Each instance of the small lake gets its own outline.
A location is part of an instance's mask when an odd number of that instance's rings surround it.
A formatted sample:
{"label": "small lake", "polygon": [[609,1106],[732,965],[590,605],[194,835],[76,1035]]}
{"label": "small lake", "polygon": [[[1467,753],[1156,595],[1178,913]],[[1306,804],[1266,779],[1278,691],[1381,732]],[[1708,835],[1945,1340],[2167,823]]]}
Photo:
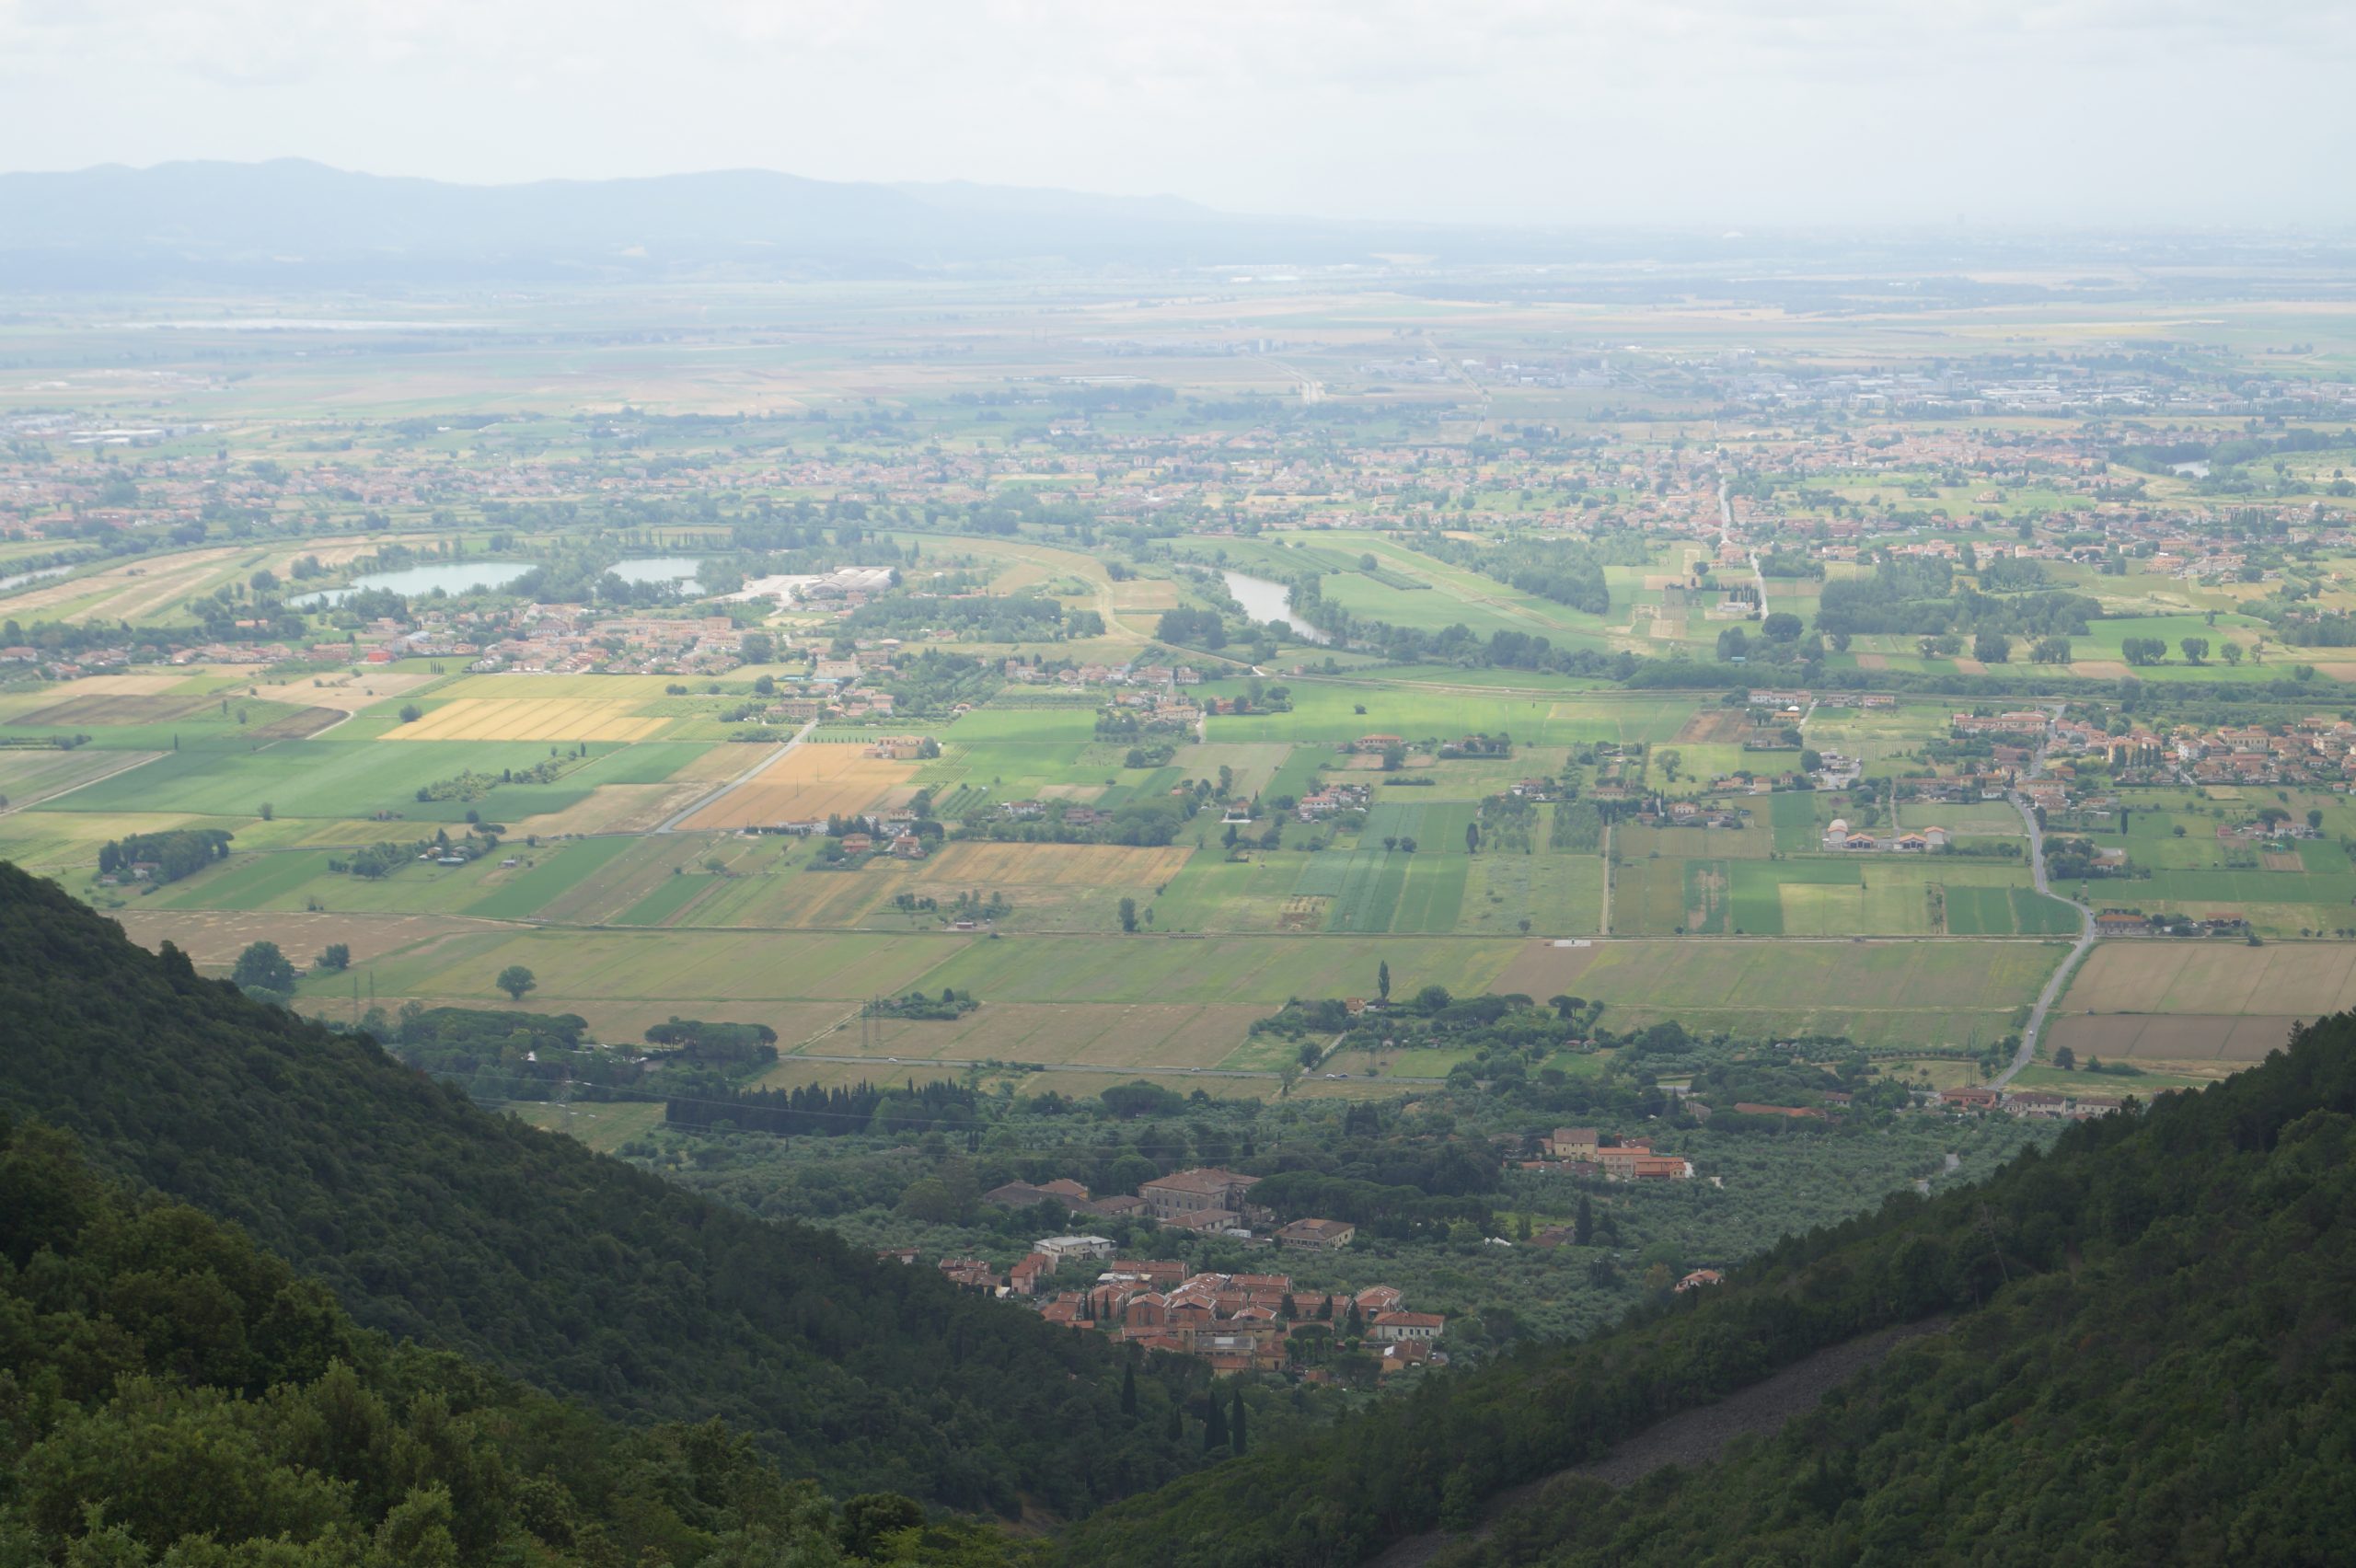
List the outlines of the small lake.
{"label": "small lake", "polygon": [[644,583],[671,582],[688,582],[694,580],[702,562],[700,558],[680,558],[657,557],[629,559],[617,562],[610,571],[631,583]]}
{"label": "small lake", "polygon": [[1247,616],[1255,622],[1282,621],[1290,627],[1295,637],[1312,643],[1326,644],[1332,640],[1325,634],[1293,617],[1290,589],[1285,584],[1225,569],[1220,572],[1230,594],[1242,606]]}
{"label": "small lake", "polygon": [[[337,605],[352,591],[388,589],[406,597],[429,595],[437,589],[452,596],[477,590],[504,587],[531,570],[534,563],[493,560],[466,560],[430,563],[401,570],[362,574],[347,588],[318,591],[289,598],[288,605],[300,608]],[[648,557],[620,559],[609,570],[632,583],[692,582],[701,563],[700,558]]]}
{"label": "small lake", "polygon": [[0,593],[6,593],[31,583],[65,575],[75,570],[74,566],[66,565],[0,577]]}
{"label": "small lake", "polygon": [[349,588],[323,590],[294,596],[286,601],[291,606],[302,608],[340,604],[351,592],[387,589],[407,597],[430,594],[437,589],[454,596],[469,591],[504,586],[532,569],[530,562],[486,560],[464,560],[424,564],[397,571],[364,573],[355,578]]}

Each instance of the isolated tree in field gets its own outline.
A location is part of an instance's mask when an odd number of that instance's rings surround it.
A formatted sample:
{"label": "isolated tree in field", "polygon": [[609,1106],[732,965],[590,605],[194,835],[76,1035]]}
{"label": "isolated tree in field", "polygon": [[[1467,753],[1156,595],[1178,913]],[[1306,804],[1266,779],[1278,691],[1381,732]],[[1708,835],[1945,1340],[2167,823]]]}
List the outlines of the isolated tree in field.
{"label": "isolated tree in field", "polygon": [[2201,638],[2187,638],[2180,640],[2179,646],[2189,663],[2196,665],[2202,663],[2211,649],[2209,640]]}
{"label": "isolated tree in field", "polygon": [[413,702],[402,705],[398,711],[399,721],[404,724],[414,723],[422,717],[422,709]]}
{"label": "isolated tree in field", "polygon": [[1414,837],[1409,836],[1402,836],[1398,841],[1398,847],[1402,852],[1412,855],[1416,852],[1417,843]]}
{"label": "isolated tree in field", "polygon": [[1378,990],[1380,998],[1387,1003],[1391,991],[1391,974],[1387,961],[1380,961],[1378,967]]}
{"label": "isolated tree in field", "polygon": [[1466,847],[1468,854],[1477,854],[1480,843],[1480,831],[1477,822],[1467,822],[1465,835]]}
{"label": "isolated tree in field", "polygon": [[1314,1067],[1322,1057],[1323,1049],[1315,1041],[1306,1041],[1301,1043],[1297,1054],[1300,1065],[1305,1068]]}
{"label": "isolated tree in field", "polygon": [[239,956],[232,974],[232,980],[240,989],[262,988],[279,992],[292,991],[296,982],[296,972],[275,942],[261,940],[249,945]]}
{"label": "isolated tree in field", "polygon": [[2010,640],[1997,632],[1981,632],[1974,638],[1973,657],[1982,663],[2002,663],[2010,661]]}
{"label": "isolated tree in field", "polygon": [[2073,1050],[2066,1045],[2058,1048],[2054,1054],[2054,1063],[2057,1067],[2064,1071],[2073,1071],[2076,1065]]}
{"label": "isolated tree in field", "polygon": [[1118,903],[1118,916],[1123,931],[1133,934],[1138,928],[1138,913],[1135,898],[1125,896]]}
{"label": "isolated tree in field", "polygon": [[2237,643],[2228,640],[2222,645],[2219,651],[2221,656],[2229,666],[2238,666],[2245,655],[2243,648]]}
{"label": "isolated tree in field", "polygon": [[513,1000],[520,1001],[526,993],[537,989],[537,980],[532,971],[524,965],[509,965],[500,973],[494,982],[496,986],[509,995]]}
{"label": "isolated tree in field", "polygon": [[317,962],[317,967],[323,972],[341,972],[349,968],[351,957],[349,946],[343,943],[334,943],[328,946],[321,953]]}
{"label": "isolated tree in field", "polygon": [[2037,640],[2032,647],[2031,657],[2034,662],[2045,664],[2070,664],[2073,661],[2069,639],[2062,636],[2050,636]]}

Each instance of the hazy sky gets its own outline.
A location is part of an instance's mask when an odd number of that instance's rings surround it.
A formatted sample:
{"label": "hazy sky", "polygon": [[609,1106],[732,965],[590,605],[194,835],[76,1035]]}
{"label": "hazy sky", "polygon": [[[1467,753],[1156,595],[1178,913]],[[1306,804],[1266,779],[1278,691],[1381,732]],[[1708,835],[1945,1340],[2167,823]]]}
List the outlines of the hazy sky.
{"label": "hazy sky", "polygon": [[841,179],[971,179],[1138,194],[1170,192],[1235,210],[1542,223],[1953,220],[2346,223],[2356,216],[2356,123],[2344,86],[2356,56],[2356,6],[2339,0],[0,0],[0,167],[301,156],[355,169],[485,182],[756,166]]}

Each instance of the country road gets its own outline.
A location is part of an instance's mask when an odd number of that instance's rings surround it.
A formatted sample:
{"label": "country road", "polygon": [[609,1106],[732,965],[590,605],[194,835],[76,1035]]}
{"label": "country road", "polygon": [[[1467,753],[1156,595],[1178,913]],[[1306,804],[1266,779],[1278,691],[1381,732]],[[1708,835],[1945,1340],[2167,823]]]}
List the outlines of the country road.
{"label": "country road", "polygon": [[[2042,831],[2033,809],[2015,789],[2006,796],[2024,819],[2029,840],[2028,853],[2036,892],[2068,904],[2081,915],[2081,931],[2074,947],[2040,992],[2023,1032],[2020,1045],[2011,1064],[1991,1081],[1990,1087],[2002,1089],[2034,1060],[2037,1043],[2049,1011],[2060,997],[2078,964],[2096,940],[2093,912],[2084,905],[2052,892],[2042,853]],[[2034,778],[2043,772],[2050,738],[2035,752],[2027,777]]]}
{"label": "country road", "polygon": [[[1717,499],[1721,518],[1721,544],[1732,542],[1731,533],[1734,524],[1731,508],[1728,481],[1722,479],[1718,489]],[[1762,620],[1767,613],[1766,582],[1756,551],[1746,549],[1746,555],[1753,574],[1758,594],[1758,605]]]}
{"label": "country road", "polygon": [[697,800],[664,821],[653,831],[658,834],[668,834],[677,829],[682,823],[751,782],[803,743],[817,726],[820,721],[814,719],[804,724],[791,738],[772,749],[769,755],[735,778]]}

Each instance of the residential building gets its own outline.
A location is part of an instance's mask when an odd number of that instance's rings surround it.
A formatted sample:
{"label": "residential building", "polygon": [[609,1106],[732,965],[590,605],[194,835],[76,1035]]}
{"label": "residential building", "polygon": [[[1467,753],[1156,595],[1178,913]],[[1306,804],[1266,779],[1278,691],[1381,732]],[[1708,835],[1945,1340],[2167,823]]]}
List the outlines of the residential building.
{"label": "residential building", "polygon": [[1138,1193],[1157,1222],[1202,1224],[1218,1218],[1233,1223],[1244,1222],[1247,1193],[1260,1179],[1215,1168],[1199,1168],[1178,1172],[1141,1184]]}
{"label": "residential building", "polygon": [[1355,1226],[1347,1222],[1320,1218],[1303,1218],[1288,1224],[1276,1232],[1276,1239],[1281,1246],[1308,1250],[1336,1250],[1347,1246],[1355,1236]]}

